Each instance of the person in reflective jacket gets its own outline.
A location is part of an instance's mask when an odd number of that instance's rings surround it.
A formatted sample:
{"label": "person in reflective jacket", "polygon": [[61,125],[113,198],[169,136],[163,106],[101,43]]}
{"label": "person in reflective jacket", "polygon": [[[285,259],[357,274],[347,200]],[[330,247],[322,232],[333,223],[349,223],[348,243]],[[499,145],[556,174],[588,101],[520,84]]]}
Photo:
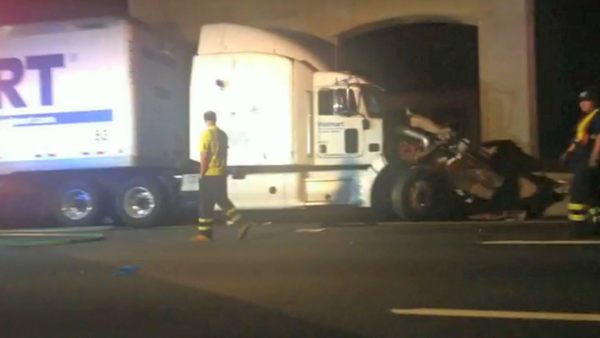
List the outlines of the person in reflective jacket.
{"label": "person in reflective jacket", "polygon": [[594,86],[585,90],[579,94],[579,105],[581,116],[575,128],[575,136],[562,158],[568,165],[573,175],[569,193],[570,199],[568,206],[568,219],[576,224],[593,223],[597,224],[600,220],[598,200],[598,168],[600,157],[600,120],[598,90]]}
{"label": "person in reflective jacket", "polygon": [[240,213],[228,197],[227,184],[227,164],[228,142],[227,134],[216,125],[216,113],[212,111],[207,111],[204,115],[204,120],[207,127],[202,134],[200,142],[200,172],[199,207],[198,230],[201,236],[207,239],[212,239],[212,231],[214,220],[213,216],[215,204],[218,204],[225,215],[229,224],[233,224],[238,226],[238,239],[244,239],[249,229],[250,225],[243,221]]}

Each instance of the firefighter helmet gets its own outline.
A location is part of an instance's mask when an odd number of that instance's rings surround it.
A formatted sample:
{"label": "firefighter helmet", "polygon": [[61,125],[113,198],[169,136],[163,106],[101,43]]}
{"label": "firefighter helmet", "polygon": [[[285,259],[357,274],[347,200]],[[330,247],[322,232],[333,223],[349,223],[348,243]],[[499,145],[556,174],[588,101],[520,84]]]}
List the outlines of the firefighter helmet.
{"label": "firefighter helmet", "polygon": [[592,101],[598,104],[599,103],[598,99],[599,95],[598,94],[598,89],[595,87],[588,87],[579,94],[578,98],[580,102],[583,101]]}

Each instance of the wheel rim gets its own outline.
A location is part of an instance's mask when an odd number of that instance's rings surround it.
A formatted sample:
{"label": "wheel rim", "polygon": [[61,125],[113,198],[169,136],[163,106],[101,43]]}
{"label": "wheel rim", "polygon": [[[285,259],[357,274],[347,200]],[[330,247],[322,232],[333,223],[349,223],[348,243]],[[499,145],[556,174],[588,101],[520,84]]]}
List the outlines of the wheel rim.
{"label": "wheel rim", "polygon": [[423,181],[416,181],[411,187],[409,193],[409,204],[412,209],[420,213],[425,212],[429,210],[433,202],[432,201],[434,192],[432,186],[429,182]]}
{"label": "wheel rim", "polygon": [[151,214],[154,210],[156,208],[156,204],[154,196],[150,190],[144,187],[138,186],[130,189],[125,193],[124,197],[123,206],[125,211],[127,215],[133,218],[139,219],[144,218]]}
{"label": "wheel rim", "polygon": [[90,193],[84,190],[78,189],[71,189],[66,192],[63,196],[61,200],[61,210],[63,215],[68,218],[72,220],[81,220],[85,218],[91,214],[94,208],[93,205],[92,197]]}

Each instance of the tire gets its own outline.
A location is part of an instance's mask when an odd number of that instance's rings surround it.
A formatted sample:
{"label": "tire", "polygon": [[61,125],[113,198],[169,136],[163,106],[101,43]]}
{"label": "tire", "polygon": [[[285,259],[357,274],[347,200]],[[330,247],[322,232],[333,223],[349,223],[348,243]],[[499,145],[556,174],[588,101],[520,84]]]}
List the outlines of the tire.
{"label": "tire", "polygon": [[52,214],[58,225],[74,226],[74,227],[98,225],[102,220],[105,214],[103,206],[104,204],[104,198],[101,190],[99,186],[90,181],[80,180],[72,180],[58,187],[55,193],[54,202],[52,208]]}
{"label": "tire", "polygon": [[405,173],[397,178],[391,190],[391,204],[394,211],[400,218],[412,221],[441,220],[447,220],[452,218],[452,207],[455,203],[448,183],[446,177],[429,169],[420,167],[412,167]]}
{"label": "tire", "polygon": [[390,196],[391,196],[392,183],[394,183],[393,177],[390,177],[389,171],[381,174],[381,175],[376,181],[372,190],[371,197],[370,220],[375,222],[382,221],[388,221],[397,219],[397,216],[393,209]]}
{"label": "tire", "polygon": [[117,189],[116,194],[114,212],[117,224],[135,227],[149,227],[157,225],[163,220],[167,212],[167,201],[166,194],[160,185],[157,180],[149,178],[135,178],[128,181],[123,185]]}

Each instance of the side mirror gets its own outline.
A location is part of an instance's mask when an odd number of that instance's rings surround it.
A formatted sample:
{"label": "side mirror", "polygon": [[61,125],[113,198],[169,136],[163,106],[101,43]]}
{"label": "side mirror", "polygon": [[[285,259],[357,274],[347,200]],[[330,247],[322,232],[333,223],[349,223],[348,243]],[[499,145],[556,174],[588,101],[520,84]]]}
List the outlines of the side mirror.
{"label": "side mirror", "polygon": [[366,119],[368,118],[363,118],[362,121],[362,126],[363,130],[367,130],[370,129],[370,120]]}

